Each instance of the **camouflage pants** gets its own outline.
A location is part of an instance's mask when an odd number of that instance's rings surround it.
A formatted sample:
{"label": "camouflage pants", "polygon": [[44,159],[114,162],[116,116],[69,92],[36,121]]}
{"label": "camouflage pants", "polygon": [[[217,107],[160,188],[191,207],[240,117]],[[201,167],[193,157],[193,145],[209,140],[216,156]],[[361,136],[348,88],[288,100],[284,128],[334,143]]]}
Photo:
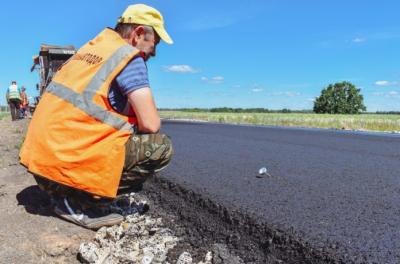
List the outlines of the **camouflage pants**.
{"label": "camouflage pants", "polygon": [[144,181],[155,173],[165,168],[169,163],[173,154],[172,144],[170,138],[164,134],[156,133],[158,134],[137,134],[131,136],[126,145],[126,151],[125,162],[119,188],[120,190]]}
{"label": "camouflage pants", "polygon": [[[121,178],[118,192],[121,193],[128,189],[142,184],[146,179],[167,166],[172,158],[173,152],[172,144],[170,138],[164,134],[156,133],[158,134],[136,134],[131,136],[126,144],[126,151],[125,162]],[[86,202],[89,203],[108,202],[110,199],[93,196],[93,195],[46,179],[40,176],[34,175],[39,187],[46,192],[52,197],[67,197],[80,203]]]}

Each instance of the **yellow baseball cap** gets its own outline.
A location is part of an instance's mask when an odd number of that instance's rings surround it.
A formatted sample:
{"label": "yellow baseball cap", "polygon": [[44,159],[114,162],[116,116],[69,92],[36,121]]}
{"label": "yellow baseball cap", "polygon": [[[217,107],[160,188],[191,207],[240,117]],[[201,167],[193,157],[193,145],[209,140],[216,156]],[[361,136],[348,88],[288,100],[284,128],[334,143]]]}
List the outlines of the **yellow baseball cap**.
{"label": "yellow baseball cap", "polygon": [[142,4],[135,4],[127,7],[127,8],[119,18],[118,23],[132,24],[131,23],[150,26],[155,30],[162,40],[169,44],[173,44],[173,41],[169,35],[166,31],[164,27],[164,22],[163,17],[159,11],[149,6]]}

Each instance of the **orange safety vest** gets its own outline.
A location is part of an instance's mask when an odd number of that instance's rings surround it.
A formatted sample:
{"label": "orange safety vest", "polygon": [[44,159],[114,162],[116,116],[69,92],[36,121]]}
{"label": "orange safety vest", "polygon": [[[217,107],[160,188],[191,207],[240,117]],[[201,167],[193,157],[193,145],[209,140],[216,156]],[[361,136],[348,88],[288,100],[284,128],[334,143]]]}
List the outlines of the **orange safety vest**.
{"label": "orange safety vest", "polygon": [[27,95],[26,92],[21,92],[20,96],[21,96],[22,101],[21,104],[22,106],[26,106],[28,103]]}
{"label": "orange safety vest", "polygon": [[35,111],[20,153],[20,161],[31,172],[59,183],[100,196],[114,198],[117,192],[125,158],[125,143],[133,132],[132,123],[137,123],[136,118],[132,119],[117,112],[112,108],[108,100],[108,91],[111,83],[126,65],[140,52],[122,39],[119,34],[110,29],[105,29],[95,38],[83,46],[56,74],[43,95]]}

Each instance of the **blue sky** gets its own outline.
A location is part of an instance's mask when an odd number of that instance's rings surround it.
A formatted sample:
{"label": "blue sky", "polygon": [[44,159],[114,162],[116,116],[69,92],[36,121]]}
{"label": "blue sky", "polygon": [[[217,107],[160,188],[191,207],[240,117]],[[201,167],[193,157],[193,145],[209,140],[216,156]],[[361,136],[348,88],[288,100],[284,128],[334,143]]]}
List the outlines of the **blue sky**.
{"label": "blue sky", "polygon": [[[319,0],[268,0],[230,1],[226,0],[212,1],[155,0],[139,2],[154,6],[163,13],[166,23],[166,28],[175,42],[172,46],[162,43],[158,47],[157,56],[148,62],[150,81],[158,107],[165,108],[198,107],[262,107],[272,109],[311,109],[314,98],[320,94],[321,89],[332,83],[345,80],[350,81],[361,89],[368,111],[400,111],[400,20],[398,15],[400,0],[350,0],[323,1]],[[38,95],[34,85],[38,82],[38,72],[30,73],[32,55],[37,54],[40,43],[81,46],[108,25],[113,27],[117,18],[129,4],[140,3],[136,1],[99,1],[89,0],[88,1],[5,1],[0,11],[0,25],[3,40],[0,44],[0,87],[2,94],[0,104],[5,104],[4,94],[11,80],[17,80],[19,85],[26,85],[29,95]]]}

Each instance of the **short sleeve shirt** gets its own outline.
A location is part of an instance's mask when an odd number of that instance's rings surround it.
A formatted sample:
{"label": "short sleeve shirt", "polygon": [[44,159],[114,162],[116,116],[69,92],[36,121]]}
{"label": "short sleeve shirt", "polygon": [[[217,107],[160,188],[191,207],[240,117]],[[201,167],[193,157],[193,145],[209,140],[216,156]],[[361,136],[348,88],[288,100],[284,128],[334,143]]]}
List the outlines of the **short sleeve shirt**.
{"label": "short sleeve shirt", "polygon": [[112,82],[109,90],[108,97],[110,103],[113,108],[118,112],[128,116],[133,116],[134,114],[133,109],[129,105],[127,97],[129,93],[141,88],[149,87],[149,83],[147,67],[144,60],[141,56],[137,56],[129,62],[127,65]]}

